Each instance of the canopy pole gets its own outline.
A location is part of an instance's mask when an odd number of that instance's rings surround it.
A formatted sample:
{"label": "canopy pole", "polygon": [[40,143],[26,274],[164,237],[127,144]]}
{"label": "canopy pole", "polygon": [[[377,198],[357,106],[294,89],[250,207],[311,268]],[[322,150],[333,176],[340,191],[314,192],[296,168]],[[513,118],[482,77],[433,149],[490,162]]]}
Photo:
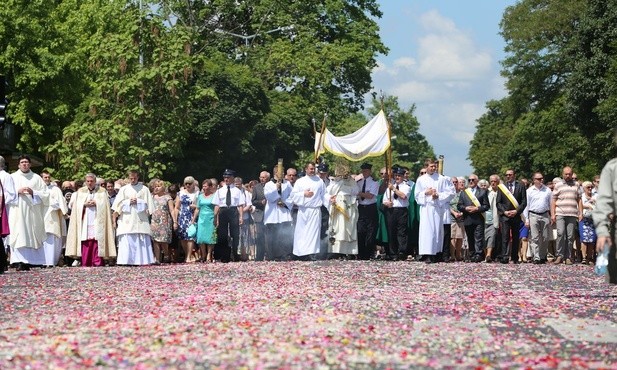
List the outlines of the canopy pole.
{"label": "canopy pole", "polygon": [[[320,138],[317,149],[316,148],[315,155],[315,163],[318,164],[319,154],[320,154],[324,139],[324,134],[326,127],[326,125],[327,113],[324,113],[324,116],[320,132]],[[315,125],[314,128],[315,130]]]}

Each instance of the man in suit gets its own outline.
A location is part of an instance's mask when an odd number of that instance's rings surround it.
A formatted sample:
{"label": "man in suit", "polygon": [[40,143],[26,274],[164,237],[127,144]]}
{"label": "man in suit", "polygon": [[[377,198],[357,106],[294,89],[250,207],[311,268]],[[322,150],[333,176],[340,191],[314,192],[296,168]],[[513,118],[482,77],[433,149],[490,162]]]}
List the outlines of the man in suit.
{"label": "man in suit", "polygon": [[477,186],[478,182],[478,178],[476,174],[471,174],[468,179],[469,187],[463,191],[460,192],[459,199],[457,206],[458,210],[463,213],[463,220],[469,247],[469,251],[472,262],[481,262],[483,259],[483,252],[485,225],[485,217],[484,213],[490,209],[490,204],[488,200],[488,191]]}
{"label": "man in suit", "polygon": [[521,215],[527,204],[526,195],[526,189],[522,184],[515,180],[515,173],[513,169],[508,169],[505,174],[505,183],[498,186],[496,202],[499,216],[502,235],[502,250],[501,263],[507,264],[511,258],[513,263],[519,263],[519,255],[518,251],[519,245],[519,236],[522,222]]}
{"label": "man in suit", "polygon": [[[266,171],[262,171],[259,176],[259,183],[254,186],[253,189],[251,202],[254,207],[253,218],[256,228],[256,244],[255,261],[263,261],[265,253],[265,238],[264,215],[265,206],[267,202],[264,193],[264,186],[270,179],[270,174]],[[271,259],[271,256],[267,257]]]}

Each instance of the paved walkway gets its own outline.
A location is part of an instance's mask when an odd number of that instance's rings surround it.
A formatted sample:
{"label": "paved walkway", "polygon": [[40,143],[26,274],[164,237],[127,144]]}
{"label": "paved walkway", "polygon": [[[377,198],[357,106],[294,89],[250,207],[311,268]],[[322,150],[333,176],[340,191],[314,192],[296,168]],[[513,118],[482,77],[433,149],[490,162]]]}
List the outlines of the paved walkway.
{"label": "paved walkway", "polygon": [[324,261],[320,262],[202,264],[147,267],[61,268],[13,272],[0,276],[0,368],[82,368],[86,366],[133,368],[177,367],[186,368],[423,368],[617,368],[617,290],[592,273],[592,266],[513,265],[458,263],[429,265],[415,262]]}

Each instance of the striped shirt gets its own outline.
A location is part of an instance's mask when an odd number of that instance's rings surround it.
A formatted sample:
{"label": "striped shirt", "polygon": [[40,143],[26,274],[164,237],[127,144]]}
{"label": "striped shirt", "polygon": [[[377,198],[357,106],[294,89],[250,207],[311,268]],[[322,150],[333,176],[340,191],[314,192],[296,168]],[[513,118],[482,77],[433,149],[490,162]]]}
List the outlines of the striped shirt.
{"label": "striped shirt", "polygon": [[578,217],[579,213],[578,204],[580,197],[578,190],[578,186],[576,182],[569,184],[564,181],[556,184],[552,194],[552,198],[555,203],[555,216],[569,216]]}

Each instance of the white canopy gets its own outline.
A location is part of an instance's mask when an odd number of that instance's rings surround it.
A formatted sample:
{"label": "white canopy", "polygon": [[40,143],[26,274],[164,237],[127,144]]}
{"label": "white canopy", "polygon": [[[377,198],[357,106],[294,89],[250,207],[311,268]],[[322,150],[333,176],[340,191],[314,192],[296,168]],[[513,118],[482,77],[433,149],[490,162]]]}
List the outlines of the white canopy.
{"label": "white canopy", "polygon": [[378,156],[384,154],[390,145],[390,138],[388,130],[388,122],[382,109],[373,119],[354,133],[340,137],[336,137],[326,128],[323,135],[317,131],[315,141],[315,152],[322,155],[326,150],[337,156],[341,156],[352,161],[359,161],[369,157]]}

